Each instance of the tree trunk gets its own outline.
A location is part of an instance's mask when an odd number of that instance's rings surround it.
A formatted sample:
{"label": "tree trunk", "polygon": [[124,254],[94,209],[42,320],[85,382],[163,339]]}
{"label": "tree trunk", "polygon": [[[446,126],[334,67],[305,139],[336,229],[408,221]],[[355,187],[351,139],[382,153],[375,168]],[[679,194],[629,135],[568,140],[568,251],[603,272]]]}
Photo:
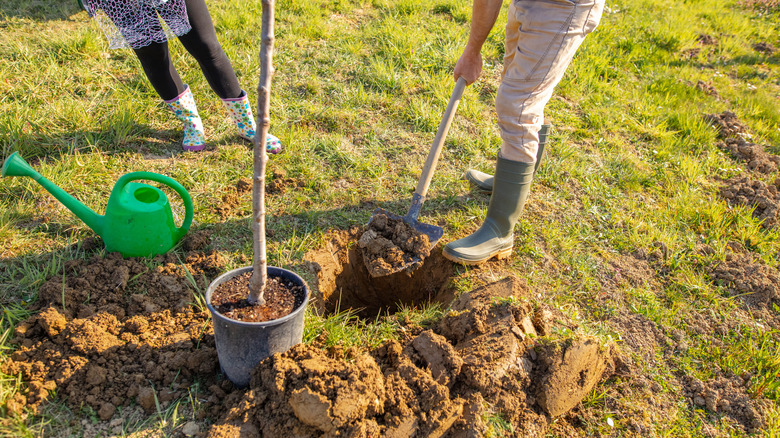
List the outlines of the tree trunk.
{"label": "tree trunk", "polygon": [[261,65],[258,89],[257,128],[254,140],[253,210],[253,273],[250,280],[248,301],[253,304],[261,305],[265,303],[263,296],[267,279],[266,233],[265,226],[265,182],[266,164],[268,159],[265,145],[270,123],[269,109],[270,103],[271,78],[273,74],[272,60],[274,40],[274,0],[262,0],[262,19],[261,44],[259,56]]}

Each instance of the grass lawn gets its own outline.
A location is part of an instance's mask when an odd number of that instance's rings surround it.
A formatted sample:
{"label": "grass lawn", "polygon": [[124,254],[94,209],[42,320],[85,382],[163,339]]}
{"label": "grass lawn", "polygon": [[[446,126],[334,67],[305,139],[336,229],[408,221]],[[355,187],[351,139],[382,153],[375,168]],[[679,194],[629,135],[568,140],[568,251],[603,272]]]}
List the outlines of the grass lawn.
{"label": "grass lawn", "polygon": [[[756,187],[780,187],[780,172],[769,163],[780,154],[780,6],[771,0],[692,0],[678,3],[655,0],[609,0],[600,26],[584,43],[545,111],[554,128],[526,210],[515,230],[515,251],[510,261],[459,269],[453,286],[461,293],[509,274],[525,280],[536,304],[554,309],[576,322],[577,329],[615,347],[634,372],[630,377],[616,374],[600,382],[569,418],[581,436],[780,436],[780,284],[780,197],[755,199]],[[268,178],[292,178],[298,187],[267,196],[269,265],[296,268],[306,253],[325,244],[327,232],[367,223],[375,205],[404,214],[453,86],[452,70],[468,37],[471,3],[448,0],[395,0],[311,2],[280,0],[277,5],[270,131],[283,141],[285,152],[270,158]],[[251,204],[221,209],[240,178],[252,177],[252,146],[239,139],[197,65],[177,41],[170,44],[174,63],[195,96],[208,136],[207,151],[182,153],[180,127],[148,82],[131,50],[109,50],[98,27],[74,1],[5,0],[0,7],[0,160],[17,150],[36,170],[102,215],[113,184],[123,174],[141,169],[168,175],[189,189],[195,208],[192,231],[208,231],[227,269],[245,265],[252,255]],[[85,256],[77,244],[95,233],[29,178],[2,178],[0,186],[0,363],[13,356],[15,326],[29,317],[43,282],[62,273],[64,261]],[[489,198],[461,179],[466,168],[492,171],[501,142],[495,121],[494,98],[500,81],[506,5],[483,49],[483,77],[465,90],[419,220],[444,226],[443,243],[469,234],[482,222]],[[208,1],[220,40],[251,100],[257,98],[261,2]],[[26,387],[18,375],[0,375],[0,436],[87,436],[84,413],[68,409],[57,394],[41,412],[12,412],[5,404]],[[399,327],[338,314],[309,313],[305,342],[327,327],[327,344],[366,348],[403,335]],[[728,376],[744,376],[744,394],[763,405],[759,428],[701,404],[689,389]],[[120,435],[175,436],[189,415],[168,410],[128,425]],[[732,111],[740,123],[731,137],[762,148],[728,150],[728,133],[716,128],[708,115],[722,116]],[[430,322],[447,309],[404,308],[405,319]],[[498,417],[485,419],[493,436],[512,436],[512,426]],[[743,197],[723,195],[728,187]],[[749,303],[768,295],[756,308]]]}

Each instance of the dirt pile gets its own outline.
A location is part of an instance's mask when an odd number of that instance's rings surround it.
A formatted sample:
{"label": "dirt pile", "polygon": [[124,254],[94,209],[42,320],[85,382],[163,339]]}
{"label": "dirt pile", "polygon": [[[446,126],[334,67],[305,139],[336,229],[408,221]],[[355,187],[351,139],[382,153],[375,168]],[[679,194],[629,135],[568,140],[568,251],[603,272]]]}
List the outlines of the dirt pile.
{"label": "dirt pile", "polygon": [[[499,418],[523,436],[543,436],[551,428],[552,418],[568,413],[611,368],[611,350],[584,336],[551,337],[561,318],[543,310],[535,311],[522,284],[511,277],[460,295],[447,315],[429,329],[411,326],[402,340],[389,342],[369,351],[326,349],[316,341],[268,358],[255,369],[249,391],[237,390],[220,374],[208,312],[201,304],[195,285],[201,290],[225,268],[219,254],[189,251],[182,266],[174,254],[156,258],[161,265],[153,269],[136,259],[123,260],[118,254],[68,262],[61,275],[49,279],[40,290],[39,313],[17,325],[13,342],[20,347],[0,367],[4,373],[22,376],[24,390],[6,402],[5,408],[19,413],[24,407],[37,408],[54,393],[72,409],[100,421],[87,424],[90,436],[121,433],[126,417],[142,411],[147,415],[189,396],[198,399],[197,421],[185,423],[179,432],[203,430],[209,420],[219,420],[208,433],[212,436],[322,436],[455,437],[480,436],[490,429],[484,418]],[[327,254],[334,266],[320,265],[320,272],[355,273],[349,266],[338,266],[341,260],[351,265],[355,230],[339,234],[342,246]],[[445,262],[431,264],[438,272],[426,272],[423,279],[410,277],[408,297],[433,295],[424,288],[437,275],[440,293],[448,282],[451,266]],[[198,249],[209,239],[195,234],[184,246]],[[567,421],[559,417],[556,428]]]}
{"label": "dirt pile", "polygon": [[766,152],[763,146],[749,142],[742,138],[728,138],[717,144],[721,149],[728,152],[736,159],[745,162],[748,169],[765,174],[775,173],[780,165],[780,156],[772,154]]}
{"label": "dirt pile", "polygon": [[747,388],[751,387],[749,375],[739,376],[721,377],[704,382],[694,377],[686,376],[683,380],[683,390],[687,398],[691,400],[696,407],[703,409],[714,415],[718,415],[731,418],[749,434],[757,433],[766,428],[767,424],[766,412],[771,410],[772,402],[765,399],[756,399],[747,394]]}
{"label": "dirt pile", "polygon": [[428,236],[420,233],[402,220],[394,218],[382,213],[374,213],[365,231],[358,241],[359,247],[363,249],[363,255],[370,274],[375,277],[383,276],[398,271],[401,267],[408,265],[407,271],[413,271],[422,265],[424,259],[430,255],[431,245]]}
{"label": "dirt pile", "polygon": [[777,226],[780,213],[780,178],[776,178],[773,184],[768,184],[758,180],[754,180],[747,177],[737,177],[727,180],[725,185],[720,192],[721,196],[732,206],[742,205],[754,208],[753,215],[758,220],[762,221],[762,227],[766,229],[772,229]]}
{"label": "dirt pile", "polygon": [[746,163],[748,169],[761,173],[767,174],[776,172],[780,166],[780,156],[765,152],[764,146],[747,141],[751,136],[748,132],[747,128],[741,123],[736,114],[730,111],[725,111],[720,114],[713,114],[705,115],[704,119],[718,130],[718,137],[723,140],[716,144],[721,149],[729,153],[736,159]]}
{"label": "dirt pile", "polygon": [[330,353],[301,344],[285,354],[273,356],[255,369],[250,389],[240,400],[225,400],[227,413],[209,433],[209,437],[246,436],[318,436],[455,437],[482,436],[488,429],[482,418],[493,413],[510,423],[515,431],[523,436],[545,436],[552,418],[570,411],[602,377],[608,365],[611,352],[590,338],[576,337],[538,342],[539,331],[533,321],[544,324],[544,316],[534,314],[531,305],[521,300],[524,291],[517,280],[508,278],[462,295],[454,304],[449,314],[430,330],[423,331],[405,343],[391,341],[374,350],[366,352],[345,352],[352,357],[347,361],[337,359],[346,353],[335,348]]}
{"label": "dirt pile", "polygon": [[767,321],[773,322],[773,326],[777,327],[780,320],[774,307],[780,305],[780,273],[777,269],[767,265],[749,254],[729,253],[722,262],[713,267],[710,273],[710,278],[714,281],[723,285],[732,296],[738,297],[747,305],[757,318],[762,318]]}
{"label": "dirt pile", "polygon": [[[136,259],[123,260],[117,253],[104,258],[94,257],[89,260],[72,260],[65,263],[63,275],[51,278],[41,287],[37,307],[42,311],[17,325],[12,342],[20,346],[0,368],[4,373],[23,376],[24,388],[6,406],[17,413],[25,406],[35,409],[55,391],[74,410],[90,409],[102,420],[109,421],[118,410],[138,406],[151,413],[159,402],[163,408],[170,402],[187,394],[189,387],[196,379],[208,385],[216,385],[218,366],[208,312],[193,305],[199,296],[175,256],[158,256],[162,266],[152,270]],[[207,284],[206,275],[210,276],[221,269],[221,261],[218,255],[192,252],[185,259],[185,266],[202,290]],[[187,246],[197,246],[201,236],[195,233]]]}
{"label": "dirt pile", "polygon": [[709,114],[704,116],[704,119],[718,130],[719,138],[724,139],[732,137],[743,137],[748,136],[747,128],[742,124],[735,113],[731,111],[725,111],[720,114]]}

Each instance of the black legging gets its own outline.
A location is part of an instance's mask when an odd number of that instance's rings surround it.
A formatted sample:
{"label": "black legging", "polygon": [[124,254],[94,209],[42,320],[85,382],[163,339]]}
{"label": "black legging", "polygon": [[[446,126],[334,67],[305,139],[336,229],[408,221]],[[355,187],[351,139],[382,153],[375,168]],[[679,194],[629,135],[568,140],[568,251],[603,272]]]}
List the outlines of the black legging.
{"label": "black legging", "polygon": [[[185,48],[197,61],[207,81],[216,94],[223,99],[240,97],[242,90],[230,62],[217,39],[213,23],[204,0],[185,0],[188,18],[193,29],[178,38]],[[165,100],[171,100],[183,92],[185,87],[177,71],[171,61],[167,42],[156,43],[134,50],[148,79],[161,98]]]}

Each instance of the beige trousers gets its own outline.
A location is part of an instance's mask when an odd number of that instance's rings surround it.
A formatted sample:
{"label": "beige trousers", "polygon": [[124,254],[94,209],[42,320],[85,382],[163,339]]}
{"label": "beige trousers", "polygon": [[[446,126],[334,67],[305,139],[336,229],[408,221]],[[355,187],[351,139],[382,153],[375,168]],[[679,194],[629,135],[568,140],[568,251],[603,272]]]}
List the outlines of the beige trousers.
{"label": "beige trousers", "polygon": [[501,156],[508,160],[532,163],[536,161],[538,145],[538,134],[544,119],[544,109],[556,86],[562,78],[574,55],[586,36],[596,28],[602,15],[605,0],[512,0],[509,8],[506,32],[506,51],[501,83],[496,96],[496,108],[502,140]]}

